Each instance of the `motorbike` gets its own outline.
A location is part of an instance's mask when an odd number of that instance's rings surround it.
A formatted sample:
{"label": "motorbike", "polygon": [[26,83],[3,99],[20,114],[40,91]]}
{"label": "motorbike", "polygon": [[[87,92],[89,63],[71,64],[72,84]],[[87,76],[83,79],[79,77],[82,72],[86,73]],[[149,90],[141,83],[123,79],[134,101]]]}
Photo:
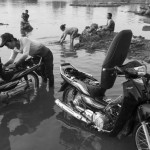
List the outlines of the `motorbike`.
{"label": "motorbike", "polygon": [[42,67],[42,58],[40,57],[31,57],[17,67],[12,67],[11,65],[5,68],[4,68],[0,58],[0,102],[8,104],[10,101],[10,99],[15,97],[16,96],[20,95],[27,94],[28,98],[28,100],[31,100],[34,95],[36,95],[38,87],[39,87],[39,80],[38,76],[36,72],[40,72],[37,70],[41,68],[39,67]]}
{"label": "motorbike", "polygon": [[[81,71],[77,69],[72,65],[68,63],[61,64],[60,69],[60,73],[63,80],[62,85],[60,89],[63,93],[62,100],[56,99],[54,103],[70,116],[75,118],[80,121],[86,124],[89,129],[93,129],[100,133],[106,133],[112,136],[117,136],[122,133],[124,135],[134,134],[135,144],[137,149],[141,150],[146,149],[150,149],[150,84],[149,82],[150,78],[150,74],[147,73],[147,68],[145,64],[140,62],[136,60],[123,64],[127,56],[132,37],[132,30],[124,30],[119,32],[113,40],[107,52],[106,57],[102,65],[101,74],[101,80],[100,82],[96,79],[90,74]],[[123,93],[114,99],[108,98],[105,94],[107,90],[112,88],[117,77],[122,77],[126,79],[122,84],[123,89]]]}

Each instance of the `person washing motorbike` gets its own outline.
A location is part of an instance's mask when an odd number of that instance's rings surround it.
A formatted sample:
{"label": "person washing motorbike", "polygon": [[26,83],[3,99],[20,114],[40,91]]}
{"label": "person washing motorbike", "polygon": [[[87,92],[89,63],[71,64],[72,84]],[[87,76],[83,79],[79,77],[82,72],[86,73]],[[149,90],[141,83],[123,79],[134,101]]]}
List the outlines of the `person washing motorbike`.
{"label": "person washing motorbike", "polygon": [[[7,47],[10,49],[12,49],[12,53],[9,59],[4,65],[4,67],[6,67],[13,63],[14,67],[16,67],[26,60],[26,59],[28,56],[32,56],[33,57],[38,56],[42,57],[42,60],[44,64],[44,69],[42,69],[43,81],[46,82],[47,82],[47,79],[49,79],[49,87],[53,87],[54,85],[53,65],[53,55],[49,48],[48,48],[42,44],[36,41],[30,39],[26,37],[23,37],[19,39],[19,40],[12,35],[13,34],[7,33],[5,33],[1,35],[1,40],[0,47],[6,46]],[[17,58],[18,53],[21,53],[22,55],[20,59],[15,63],[14,63],[16,56]]]}

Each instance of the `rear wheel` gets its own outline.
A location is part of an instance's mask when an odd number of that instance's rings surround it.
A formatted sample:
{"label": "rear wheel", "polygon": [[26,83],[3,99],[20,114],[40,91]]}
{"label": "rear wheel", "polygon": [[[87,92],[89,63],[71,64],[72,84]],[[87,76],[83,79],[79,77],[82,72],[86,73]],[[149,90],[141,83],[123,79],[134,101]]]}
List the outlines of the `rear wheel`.
{"label": "rear wheel", "polygon": [[[75,98],[78,93],[76,89],[77,88],[71,87],[73,86],[69,86],[64,90],[63,95],[63,102],[69,106],[72,107],[72,105],[71,105],[73,102]],[[65,117],[66,119],[70,119],[73,117],[67,113],[65,113]]]}
{"label": "rear wheel", "polygon": [[70,105],[71,101],[72,103],[77,93],[77,91],[74,87],[70,86],[68,86],[65,90],[63,94],[63,102],[65,102],[65,103]]}
{"label": "rear wheel", "polygon": [[18,82],[17,86],[13,89],[8,91],[7,94],[9,98],[9,102],[12,101],[24,101],[29,102],[33,100],[37,94],[37,92],[39,85],[39,79],[37,75],[33,72],[29,73],[26,77],[22,77]]}
{"label": "rear wheel", "polygon": [[[138,125],[135,131],[135,135],[133,136],[135,136],[135,140],[136,146],[138,150],[150,150],[150,148],[149,148],[145,133],[143,129],[143,127],[140,123],[140,125]],[[148,121],[146,124],[147,131],[149,132],[147,132],[150,137],[150,124]]]}

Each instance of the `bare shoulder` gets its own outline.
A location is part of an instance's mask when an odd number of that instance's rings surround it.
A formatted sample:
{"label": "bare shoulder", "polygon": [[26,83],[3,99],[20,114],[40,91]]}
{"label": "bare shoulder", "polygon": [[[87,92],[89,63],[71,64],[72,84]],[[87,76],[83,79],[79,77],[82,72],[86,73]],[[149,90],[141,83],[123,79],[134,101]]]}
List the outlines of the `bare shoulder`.
{"label": "bare shoulder", "polygon": [[30,39],[26,37],[21,37],[20,39],[20,43],[21,42],[24,44],[28,43],[29,41],[30,43]]}

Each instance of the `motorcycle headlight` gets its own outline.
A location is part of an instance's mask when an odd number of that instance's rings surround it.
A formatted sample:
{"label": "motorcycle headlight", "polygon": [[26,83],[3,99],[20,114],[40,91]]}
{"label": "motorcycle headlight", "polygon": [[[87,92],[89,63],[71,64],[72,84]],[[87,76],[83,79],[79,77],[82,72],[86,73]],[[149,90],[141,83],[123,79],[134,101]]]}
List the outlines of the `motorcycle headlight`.
{"label": "motorcycle headlight", "polygon": [[147,68],[144,64],[143,66],[136,67],[134,68],[136,71],[138,75],[143,76],[147,73]]}

